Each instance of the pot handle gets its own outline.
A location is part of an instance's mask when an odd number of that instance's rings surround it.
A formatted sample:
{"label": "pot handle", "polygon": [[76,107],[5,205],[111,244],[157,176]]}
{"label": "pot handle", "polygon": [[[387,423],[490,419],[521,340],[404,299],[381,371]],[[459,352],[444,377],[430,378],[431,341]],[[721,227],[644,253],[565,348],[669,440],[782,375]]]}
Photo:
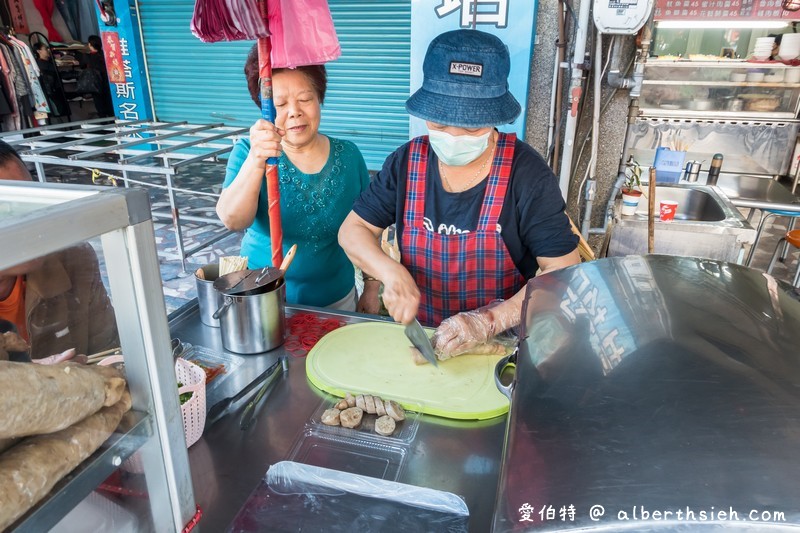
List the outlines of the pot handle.
{"label": "pot handle", "polygon": [[227,309],[232,305],[233,299],[229,296],[225,296],[223,305],[213,313],[212,318],[214,319],[220,319]]}
{"label": "pot handle", "polygon": [[505,357],[498,362],[495,367],[494,377],[496,386],[500,392],[510,400],[515,386],[515,379],[507,386],[501,382],[501,377],[506,368],[510,366],[515,369],[517,360],[518,349],[515,349],[513,353]]}

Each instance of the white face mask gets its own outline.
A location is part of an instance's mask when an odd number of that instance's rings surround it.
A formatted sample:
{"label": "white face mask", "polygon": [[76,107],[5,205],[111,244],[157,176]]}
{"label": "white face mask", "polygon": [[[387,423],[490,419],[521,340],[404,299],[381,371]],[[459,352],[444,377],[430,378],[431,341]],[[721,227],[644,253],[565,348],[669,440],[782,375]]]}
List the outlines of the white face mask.
{"label": "white face mask", "polygon": [[449,166],[463,166],[468,164],[475,160],[485,151],[488,146],[488,141],[491,130],[480,136],[465,135],[455,136],[449,134],[438,130],[429,129],[429,142],[434,151],[441,162]]}

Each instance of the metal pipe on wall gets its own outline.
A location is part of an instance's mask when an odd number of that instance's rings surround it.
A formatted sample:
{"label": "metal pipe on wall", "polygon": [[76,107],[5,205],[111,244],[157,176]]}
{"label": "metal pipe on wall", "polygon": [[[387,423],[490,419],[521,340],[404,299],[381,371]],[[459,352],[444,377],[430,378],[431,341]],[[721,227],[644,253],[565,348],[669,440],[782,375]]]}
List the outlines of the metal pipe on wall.
{"label": "metal pipe on wall", "polygon": [[[652,33],[653,13],[651,13],[648,21],[641,30],[641,47],[635,64],[633,78],[623,78],[618,73],[613,81],[621,85],[626,81],[630,90],[630,97],[626,132],[623,142],[623,148],[618,170],[618,174],[610,193],[607,203],[603,226],[599,228],[590,228],[588,233],[597,234],[605,234],[608,230],[609,223],[613,218],[614,204],[617,196],[620,192],[625,179],[625,172],[627,160],[630,152],[628,144],[628,139],[632,133],[632,129],[639,112],[639,98],[643,77],[644,65],[649,54]],[[609,85],[612,81],[611,73],[614,68],[613,59],[615,56],[612,50],[612,66],[609,72]]]}
{"label": "metal pipe on wall", "polygon": [[559,71],[561,67],[561,61],[557,42],[556,47],[557,47],[554,59],[553,81],[552,81],[549,112],[548,136],[547,137],[546,152],[547,162],[552,168],[555,160],[553,151],[554,147],[554,133],[557,120],[556,94],[558,85]]}
{"label": "metal pipe on wall", "polygon": [[574,42],[575,46],[571,66],[571,80],[569,92],[570,102],[570,108],[568,112],[564,133],[563,151],[561,159],[561,166],[559,174],[559,181],[562,195],[566,201],[568,198],[569,188],[572,171],[572,161],[578,118],[578,110],[582,97],[583,90],[582,85],[582,72],[584,63],[592,2],[588,0],[582,0],[580,8]]}
{"label": "metal pipe on wall", "polygon": [[567,7],[562,0],[559,4],[560,8],[558,22],[558,41],[556,47],[556,64],[554,82],[554,94],[555,98],[553,108],[551,111],[553,122],[553,131],[552,144],[548,145],[547,153],[550,165],[554,172],[558,173],[559,163],[560,145],[562,118],[561,112],[563,87],[564,69],[568,66],[564,64],[565,54],[565,50],[567,45],[566,30],[566,23]]}
{"label": "metal pipe on wall", "polygon": [[590,154],[589,171],[589,177],[586,188],[586,202],[581,229],[581,233],[585,240],[588,238],[591,224],[591,217],[594,199],[596,191],[596,173],[599,145],[598,141],[600,129],[601,93],[602,71],[602,34],[598,29],[596,32],[594,60],[593,93],[592,133]]}

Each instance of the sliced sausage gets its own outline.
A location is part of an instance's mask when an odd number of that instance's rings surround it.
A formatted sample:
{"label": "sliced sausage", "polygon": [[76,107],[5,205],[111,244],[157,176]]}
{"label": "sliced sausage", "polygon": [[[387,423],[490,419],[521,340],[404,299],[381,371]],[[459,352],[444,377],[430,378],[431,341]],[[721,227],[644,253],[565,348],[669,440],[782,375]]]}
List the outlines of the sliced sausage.
{"label": "sliced sausage", "polygon": [[345,396],[345,401],[347,402],[347,406],[350,407],[355,407],[356,405],[356,399],[351,393],[347,392]]}
{"label": "sliced sausage", "polygon": [[374,399],[376,410],[376,414],[379,416],[383,416],[387,414],[386,411],[383,400],[375,395]]}
{"label": "sliced sausage", "polygon": [[365,405],[364,395],[359,394],[356,397],[355,403],[357,407],[363,410],[365,410],[366,406]]}
{"label": "sliced sausage", "polygon": [[388,416],[385,415],[378,418],[375,423],[375,431],[381,435],[388,436],[392,434],[396,428],[396,424],[395,420]]}
{"label": "sliced sausage", "polygon": [[369,414],[376,414],[376,409],[374,399],[374,397],[370,395],[364,395],[365,411]]}
{"label": "sliced sausage", "polygon": [[391,400],[384,401],[384,406],[386,410],[388,416],[392,418],[397,421],[401,421],[405,419],[405,412],[401,405],[396,402]]}
{"label": "sliced sausage", "polygon": [[323,424],[333,426],[338,426],[340,423],[340,416],[341,410],[335,408],[325,410],[321,416],[321,420]]}
{"label": "sliced sausage", "polygon": [[340,422],[343,427],[354,428],[359,425],[362,419],[363,415],[363,410],[358,407],[353,407],[345,410],[340,413]]}

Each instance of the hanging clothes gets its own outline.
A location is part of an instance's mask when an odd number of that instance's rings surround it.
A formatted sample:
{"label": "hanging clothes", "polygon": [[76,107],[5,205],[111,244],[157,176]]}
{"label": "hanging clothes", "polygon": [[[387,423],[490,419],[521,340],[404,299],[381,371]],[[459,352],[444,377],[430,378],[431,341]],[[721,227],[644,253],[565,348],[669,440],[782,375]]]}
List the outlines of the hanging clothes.
{"label": "hanging clothes", "polygon": [[35,112],[46,113],[50,113],[50,109],[45,95],[40,84],[39,79],[40,72],[31,50],[25,43],[9,35],[8,39],[20,57],[22,65],[31,89],[31,104]]}
{"label": "hanging clothes", "polygon": [[54,0],[33,0],[34,5],[41,15],[45,27],[48,35],[47,36],[49,41],[53,41],[62,42],[63,40],[62,36],[53,24],[52,19],[55,6],[54,5]]}
{"label": "hanging clothes", "polygon": [[79,14],[78,19],[79,26],[78,29],[80,36],[76,38],[83,42],[87,42],[90,35],[100,35],[100,31],[97,19],[97,16],[94,4],[95,0],[64,0],[69,4],[73,3],[77,4]]}
{"label": "hanging clothes", "polygon": [[10,125],[13,125],[13,107],[7,93],[6,85],[6,81],[4,77],[0,75],[0,125],[3,131],[9,131],[13,129]]}
{"label": "hanging clothes", "polygon": [[2,126],[4,131],[21,130],[21,123],[18,103],[18,97],[15,88],[15,74],[11,64],[8,47],[4,44],[0,44],[0,72],[1,70],[5,91],[6,89],[9,101],[12,110],[10,114],[2,116]]}
{"label": "hanging clothes", "polygon": [[13,72],[13,81],[16,93],[18,98],[27,97],[31,92],[31,88],[28,82],[18,54],[14,46],[13,47],[9,41],[6,46],[3,47],[7,55],[10,66]]}
{"label": "hanging clothes", "polygon": [[73,39],[80,39],[79,27],[76,21],[79,20],[79,15],[78,6],[76,1],[59,0],[55,0],[55,4],[56,8],[61,15]]}
{"label": "hanging clothes", "polygon": [[16,114],[15,118],[16,126],[14,129],[21,129],[24,120],[26,107],[23,104],[27,102],[29,97],[30,89],[20,66],[14,49],[8,41],[5,41],[0,50],[9,68],[9,75],[10,85],[13,89],[14,93],[14,99],[12,103],[16,110]]}

